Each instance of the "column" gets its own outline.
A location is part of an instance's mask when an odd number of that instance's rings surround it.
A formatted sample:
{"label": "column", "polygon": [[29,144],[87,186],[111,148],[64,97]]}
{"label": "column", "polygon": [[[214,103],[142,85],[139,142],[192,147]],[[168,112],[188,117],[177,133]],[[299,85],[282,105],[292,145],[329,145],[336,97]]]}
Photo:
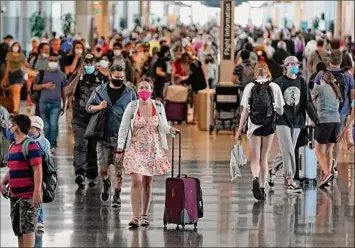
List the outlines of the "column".
{"label": "column", "polygon": [[296,1],[295,4],[295,19],[294,23],[296,30],[300,30],[300,26],[302,19],[303,21],[302,10],[302,1]]}
{"label": "column", "polygon": [[109,34],[109,28],[110,26],[109,21],[110,23],[109,16],[108,5],[108,0],[103,0],[102,3],[102,14],[101,25],[100,32],[99,30],[100,35],[104,36],[106,39],[107,41]]}
{"label": "column", "polygon": [[81,37],[83,37],[87,42],[89,39],[90,25],[91,21],[90,19],[91,15],[90,11],[90,7],[89,5],[90,1],[77,1],[79,0],[75,1],[75,32],[77,33],[81,33]]}
{"label": "column", "polygon": [[339,38],[342,37],[342,13],[343,15],[342,6],[342,1],[337,0],[336,12],[335,25],[334,36],[339,37]]}
{"label": "column", "polygon": [[150,26],[150,0],[146,0],[148,1],[144,1],[143,16],[143,26]]}
{"label": "column", "polygon": [[234,40],[234,17],[235,1],[221,1],[220,4],[221,11],[221,15],[220,44],[220,71],[219,82],[231,82],[232,73],[234,66],[234,51],[235,47]]}

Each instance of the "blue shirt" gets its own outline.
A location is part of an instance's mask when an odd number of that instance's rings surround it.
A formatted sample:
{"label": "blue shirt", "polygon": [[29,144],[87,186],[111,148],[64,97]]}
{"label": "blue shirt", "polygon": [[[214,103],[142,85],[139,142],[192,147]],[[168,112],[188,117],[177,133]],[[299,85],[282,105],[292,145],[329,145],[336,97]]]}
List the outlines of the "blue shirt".
{"label": "blue shirt", "polygon": [[59,70],[53,71],[45,70],[44,73],[43,82],[39,82],[40,73],[38,73],[35,79],[35,83],[44,83],[53,82],[56,86],[53,90],[51,89],[45,89],[41,90],[41,92],[39,102],[44,102],[61,103],[62,93],[62,89],[67,83],[66,75],[62,72]]}
{"label": "blue shirt", "polygon": [[50,142],[42,135],[41,135],[37,138],[32,140],[37,141],[40,147],[43,152],[50,155],[51,154],[50,151]]}
{"label": "blue shirt", "polygon": [[[342,108],[340,111],[340,114],[343,115],[347,115],[349,111],[350,101],[349,97],[348,96],[349,95],[348,92],[354,89],[354,80],[352,76],[346,71],[344,73],[347,83],[345,89],[346,93],[347,92],[346,96],[347,96],[345,100]],[[314,82],[319,85],[321,80],[321,78],[324,72],[322,71],[320,71],[316,76]],[[340,68],[328,67],[327,70],[331,72],[338,72],[342,70]]]}

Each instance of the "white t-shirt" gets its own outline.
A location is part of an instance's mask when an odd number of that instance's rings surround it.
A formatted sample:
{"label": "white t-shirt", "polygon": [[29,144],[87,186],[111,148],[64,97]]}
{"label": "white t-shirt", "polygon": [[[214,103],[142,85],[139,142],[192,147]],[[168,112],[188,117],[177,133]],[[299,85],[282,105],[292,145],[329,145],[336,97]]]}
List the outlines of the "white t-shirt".
{"label": "white t-shirt", "polygon": [[[283,107],[285,104],[283,96],[280,88],[276,83],[270,82],[270,86],[273,92],[275,103],[275,109],[278,114],[282,115],[283,113]],[[252,83],[248,83],[243,92],[243,94],[241,102],[241,106],[245,108],[249,108],[249,99],[251,96],[251,91],[253,87],[256,84]],[[257,129],[262,126],[260,125],[256,125],[251,122],[249,116],[248,118],[248,128],[247,137],[250,138],[256,129]],[[269,81],[265,79],[266,80],[257,80],[257,82],[262,83]]]}

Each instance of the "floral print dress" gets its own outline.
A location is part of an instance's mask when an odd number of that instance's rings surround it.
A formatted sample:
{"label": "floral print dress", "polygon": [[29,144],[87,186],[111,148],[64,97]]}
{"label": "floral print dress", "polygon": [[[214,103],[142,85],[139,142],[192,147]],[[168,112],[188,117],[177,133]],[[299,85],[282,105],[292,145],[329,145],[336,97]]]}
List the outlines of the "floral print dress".
{"label": "floral print dress", "polygon": [[160,141],[158,130],[158,125],[159,121],[155,110],[153,106],[153,113],[151,117],[141,117],[138,110],[137,116],[133,124],[133,135],[130,147],[126,151],[124,156],[123,165],[124,169],[127,174],[136,173],[141,175],[148,176],[161,175],[167,172],[170,168],[170,164],[165,154]]}

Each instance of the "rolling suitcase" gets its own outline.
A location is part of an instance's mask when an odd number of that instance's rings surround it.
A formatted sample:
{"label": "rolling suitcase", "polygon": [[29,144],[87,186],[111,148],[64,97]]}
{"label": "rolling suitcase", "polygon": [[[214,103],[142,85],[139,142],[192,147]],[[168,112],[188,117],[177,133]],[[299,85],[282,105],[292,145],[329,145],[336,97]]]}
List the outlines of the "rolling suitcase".
{"label": "rolling suitcase", "polygon": [[175,121],[180,122],[187,121],[187,115],[188,107],[187,109],[188,92],[188,88],[184,86],[180,85],[171,85],[166,88],[165,95],[165,105],[167,120],[170,121]]}
{"label": "rolling suitcase", "polygon": [[173,139],[172,152],[172,164],[171,177],[166,179],[166,190],[165,207],[163,221],[164,219],[164,228],[166,229],[166,224],[177,224],[177,229],[180,224],[184,230],[185,225],[192,225],[193,223],[195,230],[199,219],[203,217],[203,209],[202,190],[200,186],[200,182],[197,178],[187,177],[187,175],[181,175],[181,133],[178,133],[179,139],[179,146],[178,173],[177,177],[174,177],[174,147],[175,139]]}
{"label": "rolling suitcase", "polygon": [[314,146],[313,144],[314,136],[314,128],[312,127],[307,127],[308,137],[308,141],[306,145],[302,147],[298,148],[298,159],[299,176],[300,184],[303,185],[317,186],[317,180],[316,182],[317,174],[317,159]]}

